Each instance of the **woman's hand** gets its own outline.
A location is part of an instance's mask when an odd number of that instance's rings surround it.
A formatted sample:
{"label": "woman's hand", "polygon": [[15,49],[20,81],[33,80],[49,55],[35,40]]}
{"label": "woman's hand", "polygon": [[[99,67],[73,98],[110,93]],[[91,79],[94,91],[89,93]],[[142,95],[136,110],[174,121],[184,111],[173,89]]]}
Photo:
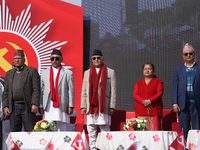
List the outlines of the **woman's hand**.
{"label": "woman's hand", "polygon": [[143,103],[142,104],[146,107],[151,104],[150,100],[143,100]]}
{"label": "woman's hand", "polygon": [[149,110],[150,110],[154,107],[153,106],[150,101],[151,100],[146,99],[148,100],[143,100],[143,103],[142,104]]}
{"label": "woman's hand", "polygon": [[146,107],[148,109],[146,110],[151,110],[153,107],[153,105],[151,104]]}

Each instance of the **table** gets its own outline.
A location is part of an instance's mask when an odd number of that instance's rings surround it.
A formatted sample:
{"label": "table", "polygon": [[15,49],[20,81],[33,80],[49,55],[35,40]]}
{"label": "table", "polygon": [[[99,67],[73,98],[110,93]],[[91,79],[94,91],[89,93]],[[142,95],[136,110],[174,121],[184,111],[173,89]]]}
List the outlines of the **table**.
{"label": "table", "polygon": [[[15,150],[27,150],[32,149],[37,150],[61,150],[73,150],[75,149],[71,147],[72,142],[76,140],[73,140],[80,135],[82,134],[79,132],[11,132],[8,137],[6,141],[7,147],[9,150],[14,148],[15,146]],[[76,145],[78,147],[82,145],[82,143],[77,142]]]}
{"label": "table", "polygon": [[111,132],[102,132],[98,134],[96,145],[97,147],[98,148],[102,150],[109,150],[126,149],[132,144],[137,141],[142,141],[143,150],[145,147],[149,150],[168,150],[168,146],[174,141],[178,134],[176,133],[178,132],[166,131],[122,131],[118,132],[115,131]]}
{"label": "table", "polygon": [[200,137],[200,130],[189,130],[187,140],[187,144],[186,148],[188,148],[190,150],[196,150],[198,145],[198,140]]}

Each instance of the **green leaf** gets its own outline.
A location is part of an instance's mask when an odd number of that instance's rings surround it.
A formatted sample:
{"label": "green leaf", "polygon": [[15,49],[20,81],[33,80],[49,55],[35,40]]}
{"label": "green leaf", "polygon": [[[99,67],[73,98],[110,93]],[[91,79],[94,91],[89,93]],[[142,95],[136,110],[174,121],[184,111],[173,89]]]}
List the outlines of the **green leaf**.
{"label": "green leaf", "polygon": [[125,132],[126,130],[127,132],[126,126],[125,124],[123,128]]}

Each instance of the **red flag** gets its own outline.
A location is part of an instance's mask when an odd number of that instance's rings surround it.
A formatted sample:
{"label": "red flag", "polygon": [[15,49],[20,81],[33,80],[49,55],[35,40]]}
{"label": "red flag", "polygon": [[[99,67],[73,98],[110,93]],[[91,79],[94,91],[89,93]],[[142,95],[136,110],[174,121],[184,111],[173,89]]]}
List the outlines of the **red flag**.
{"label": "red flag", "polygon": [[10,133],[10,150],[21,150],[14,142]]}
{"label": "red flag", "polygon": [[135,142],[129,146],[127,150],[141,150],[142,148],[142,142],[141,141],[137,141]]}
{"label": "red flag", "polygon": [[73,141],[71,145],[71,147],[72,147],[76,150],[86,150],[83,144],[83,140],[81,136],[79,135],[81,134],[77,134],[77,135]]}
{"label": "red flag", "polygon": [[186,146],[185,140],[183,132],[183,129],[178,135],[177,137],[170,146],[177,150],[183,150]]}

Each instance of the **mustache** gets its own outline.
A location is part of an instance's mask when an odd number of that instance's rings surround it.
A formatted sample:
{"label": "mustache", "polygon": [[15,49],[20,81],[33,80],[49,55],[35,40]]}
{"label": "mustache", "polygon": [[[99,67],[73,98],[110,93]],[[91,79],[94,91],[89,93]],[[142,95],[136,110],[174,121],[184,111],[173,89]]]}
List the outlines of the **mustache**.
{"label": "mustache", "polygon": [[95,63],[99,63],[98,59],[97,61],[96,59]]}

